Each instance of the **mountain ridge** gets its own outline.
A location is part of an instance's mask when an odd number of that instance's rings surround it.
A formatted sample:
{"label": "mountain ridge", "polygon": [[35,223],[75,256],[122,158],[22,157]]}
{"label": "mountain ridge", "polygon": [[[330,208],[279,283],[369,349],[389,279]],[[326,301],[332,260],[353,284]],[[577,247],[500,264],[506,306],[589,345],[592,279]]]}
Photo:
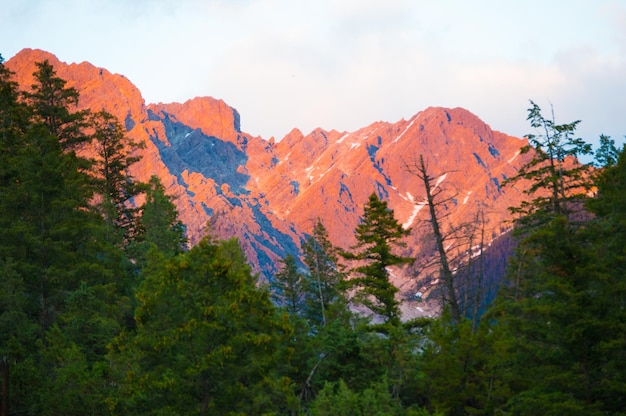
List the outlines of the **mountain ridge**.
{"label": "mountain ridge", "polygon": [[[79,108],[103,109],[115,115],[126,128],[129,137],[146,147],[137,151],[142,160],[130,169],[136,180],[147,181],[151,175],[158,175],[175,203],[193,245],[209,232],[220,238],[237,237],[255,271],[268,279],[275,272],[279,259],[288,254],[298,255],[300,242],[311,230],[318,217],[325,223],[332,243],[346,249],[355,243],[353,231],[358,223],[369,194],[376,192],[389,203],[400,223],[413,230],[403,255],[421,256],[427,239],[423,186],[416,175],[410,172],[419,155],[423,156],[439,190],[450,195],[450,201],[444,208],[449,224],[470,222],[481,212],[488,214],[487,235],[490,242],[507,231],[508,207],[517,205],[522,197],[523,184],[502,189],[502,182],[515,174],[528,156],[520,155],[519,149],[526,141],[493,130],[475,115],[463,108],[429,107],[408,118],[395,122],[377,121],[352,132],[316,128],[306,135],[295,128],[281,140],[265,139],[241,131],[240,113],[224,101],[210,97],[194,97],[182,103],[146,104],[137,87],[125,77],[94,66],[87,62],[66,64],[47,51],[24,49],[5,63],[22,89],[32,86],[36,62],[48,59],[62,79],[80,92]],[[413,269],[394,272],[395,282],[405,294],[420,289],[420,278]]]}

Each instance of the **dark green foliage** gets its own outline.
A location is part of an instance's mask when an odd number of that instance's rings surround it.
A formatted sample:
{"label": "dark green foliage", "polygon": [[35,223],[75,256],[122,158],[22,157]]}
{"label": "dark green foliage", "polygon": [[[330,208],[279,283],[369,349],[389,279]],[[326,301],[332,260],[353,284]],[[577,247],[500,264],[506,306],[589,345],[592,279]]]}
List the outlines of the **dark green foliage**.
{"label": "dark green foliage", "polygon": [[269,293],[256,287],[256,282],[235,240],[217,244],[205,239],[188,252],[167,260],[155,250],[150,252],[144,279],[137,292],[139,305],[136,311],[137,333],[119,338],[115,343],[114,356],[124,377],[126,395],[115,404],[116,412],[135,414],[265,414],[290,407],[290,381],[276,373],[290,357],[281,347],[289,337],[291,328],[269,301]]}
{"label": "dark green foliage", "polygon": [[293,358],[292,365],[288,366],[288,375],[296,384],[302,395],[306,395],[307,374],[305,374],[308,370],[307,361],[312,352],[310,327],[304,316],[304,304],[305,293],[303,289],[303,274],[299,271],[296,259],[288,254],[282,262],[282,266],[270,283],[271,298],[280,311],[285,313],[292,327],[293,331],[286,344],[282,345],[283,348],[293,351]]}
{"label": "dark green foliage", "polygon": [[[624,159],[621,153],[616,165],[611,161],[614,147],[605,141],[606,149],[604,161],[607,168],[595,177],[598,195],[586,204],[595,215],[573,218],[568,204],[573,201],[567,195],[582,196],[565,192],[561,186],[551,197],[551,203],[535,202],[528,216],[542,219],[525,229],[508,273],[510,284],[502,290],[485,318],[496,324],[493,328],[499,339],[493,361],[499,368],[498,381],[509,388],[508,400],[501,408],[512,414],[581,415],[622,414],[626,402],[624,368],[626,329],[625,323],[626,286],[623,281],[625,263],[623,253],[625,238],[623,200],[625,195],[623,183]],[[554,183],[550,176],[538,176],[534,178],[540,186]],[[570,178],[583,188],[584,176],[575,174]]]}
{"label": "dark green foliage", "polygon": [[12,74],[4,65],[0,55],[0,226],[3,231],[0,235],[0,254],[6,258],[11,254],[12,248],[11,235],[7,235],[6,230],[13,225],[15,216],[19,215],[19,205],[25,196],[23,190],[20,177],[22,168],[23,156],[25,149],[25,135],[29,124],[27,107],[18,101],[19,94],[17,90],[17,84],[11,80]]}
{"label": "dark green foliage", "polygon": [[83,130],[87,123],[87,111],[76,111],[80,93],[75,88],[66,88],[66,81],[58,77],[50,62],[46,61],[35,63],[38,69],[34,74],[36,81],[32,86],[31,91],[23,93],[27,102],[32,109],[35,123],[43,125],[50,136],[56,137],[63,150],[76,150],[77,146],[90,140]]}
{"label": "dark green foliage", "polygon": [[89,202],[93,194],[89,178],[85,170],[90,164],[72,151],[63,151],[63,141],[54,132],[66,134],[75,143],[85,137],[76,131],[83,117],[75,115],[62,106],[67,104],[66,96],[74,97],[75,91],[63,89],[64,83],[59,81],[51,67],[41,64],[35,75],[36,83],[33,87],[35,93],[28,95],[30,104],[27,110],[31,116],[29,127],[18,139],[19,146],[11,163],[17,165],[4,191],[11,196],[1,202],[2,221],[6,223],[3,255],[15,261],[29,295],[28,314],[39,322],[42,331],[49,327],[63,308],[63,298],[66,291],[74,289],[80,280],[76,272],[88,262],[86,249],[89,245],[90,230],[99,222],[91,212]]}
{"label": "dark green foliage", "polygon": [[425,393],[429,399],[431,408],[446,415],[483,415],[498,414],[509,397],[508,386],[501,380],[497,351],[499,333],[494,331],[484,323],[478,328],[474,329],[471,321],[466,319],[458,324],[450,325],[450,313],[446,311],[442,317],[432,322],[426,333],[427,344],[422,362],[426,377],[427,389]]}
{"label": "dark green foliage", "polygon": [[143,265],[147,251],[153,246],[168,259],[187,250],[187,240],[183,223],[179,220],[177,211],[169,196],[165,194],[165,190],[158,177],[152,176],[145,189],[145,201],[141,208],[141,216],[138,222],[138,235],[134,237],[132,252],[138,264]]}
{"label": "dark green foliage", "polygon": [[[603,265],[606,254],[600,254],[594,246],[599,243],[587,229],[574,231],[561,216],[528,237],[524,243],[535,254],[531,257],[525,255],[522,260],[532,272],[520,286],[502,293],[490,315],[509,337],[506,359],[507,365],[514,369],[506,379],[514,393],[507,406],[518,414],[525,414],[532,408],[543,414],[604,414],[602,410],[618,410],[607,400],[621,402],[626,399],[623,392],[609,391],[605,383],[624,386],[621,361],[626,351],[623,339],[626,334],[622,304],[626,298],[626,291],[620,278],[613,282],[612,272]],[[617,300],[617,304],[611,303],[610,299]]]}
{"label": "dark green foliage", "polygon": [[112,115],[104,111],[91,114],[88,125],[93,129],[92,142],[96,156],[94,161],[93,172],[96,179],[96,192],[100,199],[98,207],[108,227],[108,234],[113,236],[113,241],[121,246],[126,246],[132,237],[138,233],[137,219],[137,209],[130,206],[130,200],[138,195],[142,189],[129,176],[128,170],[131,165],[137,162],[139,158],[129,155],[139,146],[125,137],[124,130],[118,120]]}
{"label": "dark green foliage", "polygon": [[65,82],[57,77],[52,67],[45,62],[38,65],[32,92],[24,94],[25,102],[21,101],[3,66],[0,70],[0,80],[2,125],[0,129],[2,161],[0,188],[0,224],[3,229],[0,239],[0,263],[4,271],[0,292],[0,323],[3,335],[0,341],[0,353],[10,365],[10,413],[19,414],[97,414],[106,392],[102,369],[106,365],[103,360],[107,344],[119,332],[125,301],[119,295],[116,281],[123,278],[123,269],[119,267],[121,254],[108,245],[104,236],[102,218],[94,213],[90,205],[94,192],[91,178],[87,173],[92,163],[76,155],[75,149],[89,139],[83,130],[86,113],[72,111],[77,99],[77,91],[65,88]]}
{"label": "dark green foliage", "polygon": [[615,141],[608,136],[601,134],[599,138],[600,145],[595,154],[595,165],[600,168],[605,167],[613,167],[618,161],[620,152],[615,145]]}
{"label": "dark green foliage", "polygon": [[400,319],[399,303],[395,296],[398,290],[389,280],[389,274],[388,267],[407,264],[413,260],[392,253],[393,248],[403,246],[401,239],[410,233],[403,228],[394,217],[393,211],[388,208],[386,201],[381,200],[374,192],[365,206],[363,219],[356,229],[357,245],[353,247],[354,253],[342,253],[345,258],[351,260],[363,261],[363,265],[357,266],[352,270],[358,275],[347,282],[350,286],[357,289],[356,301],[366,306],[374,313],[384,318],[387,322],[398,323]]}
{"label": "dark green foliage", "polygon": [[[323,390],[328,382],[341,383],[357,397],[365,397],[365,402],[385,407],[393,403],[394,411],[401,411],[403,405],[409,405],[421,402],[415,393],[421,373],[418,370],[417,341],[419,337],[406,331],[398,319],[374,326],[367,325],[367,319],[352,314],[344,294],[346,286],[345,276],[338,262],[338,252],[329,241],[327,232],[319,220],[315,225],[313,235],[303,244],[304,262],[310,268],[303,278],[299,273],[294,259],[288,257],[275,279],[282,296],[277,296],[277,302],[286,305],[295,329],[292,345],[294,352],[291,376],[295,383],[302,408],[314,407],[325,400]],[[379,398],[371,398],[370,394],[374,391],[369,387],[378,380],[385,380],[385,393]],[[301,306],[303,297],[307,300],[304,321]],[[341,396],[327,400],[344,400]]]}
{"label": "dark green foliage", "polygon": [[[586,167],[567,158],[587,153],[588,146],[572,136],[578,122],[560,126],[544,118],[534,102],[529,115],[532,127],[544,129],[540,136],[528,136],[534,157],[514,180],[530,180],[532,200],[513,211],[521,215],[518,248],[507,273],[509,281],[480,323],[454,318],[448,308],[440,319],[401,322],[396,289],[389,280],[389,267],[405,265],[409,260],[395,253],[406,234],[384,202],[373,193],[366,205],[353,253],[341,253],[356,264],[348,280],[321,220],[303,245],[303,261],[308,270],[300,270],[296,258],[287,256],[274,284],[278,308],[270,300],[270,292],[259,286],[236,241],[204,240],[190,250],[174,205],[157,178],[137,187],[127,175],[134,145],[125,139],[119,123],[107,113],[75,112],[78,97],[46,62],[38,64],[32,91],[21,96],[0,60],[0,364],[10,369],[8,415],[197,415],[201,414],[426,415],[428,411],[448,415],[621,415],[626,403],[626,156],[604,135],[597,157],[600,168],[590,176]],[[353,313],[345,293],[351,293],[380,318],[377,323]],[[90,139],[100,155],[90,162],[76,154]],[[138,191],[145,192],[145,203],[135,212],[130,203]],[[590,180],[594,180],[595,198],[582,200]],[[571,215],[584,206],[589,214]]]}
{"label": "dark green foliage", "polygon": [[402,415],[427,415],[427,412],[418,410],[404,409],[399,401],[391,396],[388,385],[384,380],[378,383],[374,383],[369,387],[361,392],[356,392],[350,389],[342,379],[336,383],[327,383],[311,406],[309,414],[313,416],[374,416],[383,415],[387,416]]}
{"label": "dark green foliage", "polygon": [[380,380],[382,376],[389,382],[389,394],[396,399],[403,397],[406,404],[416,401],[415,394],[406,394],[406,390],[416,386],[415,382],[421,375],[417,368],[418,361],[416,353],[420,337],[404,328],[400,319],[399,301],[395,296],[398,290],[389,280],[389,267],[407,264],[412,260],[392,253],[393,249],[403,246],[402,238],[410,232],[402,228],[385,202],[380,200],[376,194],[372,194],[365,206],[362,223],[358,225],[356,231],[357,244],[354,248],[355,253],[341,253],[346,259],[358,261],[357,265],[353,270],[356,276],[347,281],[348,287],[355,289],[356,293],[354,300],[366,306],[379,317],[384,318],[382,323],[365,327],[359,337],[359,354],[363,363],[378,367],[380,373],[372,378]]}
{"label": "dark green foliage", "polygon": [[17,88],[17,84],[11,80],[12,74],[4,65],[2,57],[0,54],[0,185],[4,188],[12,183],[12,180],[20,169],[15,158],[16,158],[22,146],[22,138],[25,132],[28,122],[28,113],[25,105],[18,102],[19,94]]}
{"label": "dark green foliage", "polygon": [[[582,415],[623,414],[625,395],[624,359],[626,352],[626,331],[624,309],[626,302],[626,286],[624,282],[624,202],[624,158],[607,138],[603,139],[599,159],[606,169],[591,176],[588,167],[567,158],[588,153],[589,147],[579,139],[570,139],[578,122],[561,126],[543,118],[533,102],[529,117],[532,127],[545,129],[541,137],[529,136],[530,145],[523,151],[535,151],[535,156],[514,180],[526,179],[531,181],[530,193],[535,198],[512,211],[521,215],[517,221],[519,242],[507,273],[509,284],[501,290],[494,304],[474,332],[466,321],[452,326],[446,314],[431,325],[424,360],[430,407],[445,414]],[[598,197],[588,200],[584,192],[590,188],[591,179],[595,180]],[[572,215],[582,208],[584,201],[594,215]]]}
{"label": "dark green foliage", "polygon": [[37,409],[33,414],[54,416],[60,414],[75,415],[109,415],[108,409],[103,404],[113,386],[108,378],[108,363],[103,360],[98,362],[92,362],[81,347],[71,340],[66,332],[61,328],[55,325],[47,331],[45,344],[41,345],[41,358],[43,366],[39,371],[47,371],[39,381],[40,385]]}
{"label": "dark green foliage", "polygon": [[269,284],[272,291],[272,298],[279,307],[287,312],[291,316],[298,317],[303,315],[304,307],[304,302],[303,281],[304,277],[302,273],[298,271],[298,266],[295,258],[288,254],[282,261],[282,265],[280,269],[274,276],[274,280]]}
{"label": "dark green foliage", "polygon": [[[329,240],[328,233],[322,222],[318,219],[315,224],[313,231],[313,235],[307,238],[303,245],[304,263],[308,266],[309,274],[305,276],[306,282],[306,314],[312,326],[318,327],[324,326],[330,321],[337,318],[336,313],[345,310],[344,285],[345,274],[342,267],[339,263],[338,251]],[[335,304],[342,301],[341,305]]]}
{"label": "dark green foliage", "polygon": [[532,159],[520,169],[517,175],[507,180],[504,184],[510,184],[522,179],[530,181],[530,186],[523,192],[533,199],[525,201],[518,207],[509,208],[513,213],[519,215],[517,227],[522,228],[533,224],[539,225],[556,215],[569,215],[576,206],[575,202],[584,199],[591,186],[589,170],[591,165],[580,163],[577,158],[591,153],[591,146],[579,138],[574,137],[576,128],[580,121],[559,125],[552,119],[545,118],[541,113],[540,107],[531,100],[531,106],[528,110],[528,119],[532,127],[539,130],[539,134],[529,134],[525,136],[528,140],[529,144],[521,148],[521,154],[532,153]]}

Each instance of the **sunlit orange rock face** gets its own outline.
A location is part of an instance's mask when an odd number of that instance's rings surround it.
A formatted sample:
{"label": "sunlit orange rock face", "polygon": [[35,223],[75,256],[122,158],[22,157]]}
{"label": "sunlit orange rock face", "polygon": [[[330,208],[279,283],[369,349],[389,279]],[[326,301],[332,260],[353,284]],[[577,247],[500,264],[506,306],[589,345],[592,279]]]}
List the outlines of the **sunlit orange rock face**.
{"label": "sunlit orange rock face", "polygon": [[[280,141],[268,140],[240,131],[239,113],[223,101],[207,97],[194,98],[182,103],[146,105],[138,89],[125,77],[87,63],[66,64],[45,51],[25,49],[6,63],[23,89],[32,86],[36,62],[47,59],[61,77],[80,92],[80,108],[105,109],[118,117],[132,139],[146,145],[139,152],[142,158],[131,170],[137,180],[146,181],[152,174],[159,177],[174,200],[191,242],[196,243],[208,232],[220,238],[237,237],[255,270],[267,278],[274,272],[277,260],[289,253],[297,254],[302,240],[319,217],[325,224],[332,241],[338,246],[348,248],[355,243],[354,230],[362,215],[364,204],[373,191],[387,201],[401,224],[413,230],[403,254],[416,256],[423,246],[428,210],[423,204],[425,196],[423,183],[414,172],[419,156],[423,156],[437,191],[448,200],[442,212],[446,224],[474,223],[479,212],[484,213],[486,238],[491,241],[509,229],[507,207],[518,205],[522,195],[520,187],[502,186],[503,180],[514,175],[525,160],[518,153],[525,141],[495,131],[466,109],[428,108],[405,120],[394,122],[377,122],[353,132],[315,130],[306,134],[295,129]],[[419,276],[405,270],[393,273],[395,281],[406,293],[415,290]]]}

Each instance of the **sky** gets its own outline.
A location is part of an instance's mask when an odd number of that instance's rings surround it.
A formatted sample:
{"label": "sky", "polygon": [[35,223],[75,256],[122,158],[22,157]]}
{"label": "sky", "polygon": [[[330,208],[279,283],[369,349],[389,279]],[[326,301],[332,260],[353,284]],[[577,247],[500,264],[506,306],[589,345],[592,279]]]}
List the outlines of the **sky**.
{"label": "sky", "polygon": [[127,77],[138,87],[147,103],[183,102],[199,95],[222,99],[241,114],[241,129],[248,134],[279,140],[295,127],[306,134],[318,126],[327,130],[354,131],[377,121],[397,122],[431,106],[462,107],[477,115],[494,129],[518,137],[534,132],[526,120],[530,98],[560,125],[580,119],[577,135],[594,144],[600,134],[607,134],[621,144],[626,134],[626,0],[144,0],[0,0],[0,52],[6,61],[24,47],[47,50],[66,63],[86,61]]}

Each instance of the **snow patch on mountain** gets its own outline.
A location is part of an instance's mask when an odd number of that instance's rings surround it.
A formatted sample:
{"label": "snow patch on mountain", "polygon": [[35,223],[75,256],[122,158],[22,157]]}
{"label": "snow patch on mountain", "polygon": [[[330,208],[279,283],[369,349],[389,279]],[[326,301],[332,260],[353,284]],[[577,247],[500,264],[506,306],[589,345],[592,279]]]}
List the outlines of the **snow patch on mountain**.
{"label": "snow patch on mountain", "polygon": [[402,224],[403,229],[407,229],[412,226],[414,221],[418,214],[421,210],[426,204],[425,200],[424,202],[415,205],[412,212],[411,216],[407,219],[407,221]]}
{"label": "snow patch on mountain", "polygon": [[392,142],[394,143],[398,142],[409,129],[409,128],[413,126],[415,120],[412,120],[402,133]]}
{"label": "snow patch on mountain", "polygon": [[520,150],[518,150],[511,159],[510,158],[507,162],[510,164],[520,155]]}
{"label": "snow patch on mountain", "polygon": [[346,138],[350,136],[350,133],[348,133],[344,134],[340,139],[338,139],[336,143],[338,144],[343,142]]}
{"label": "snow patch on mountain", "polygon": [[447,173],[446,173],[442,175],[438,178],[438,179],[434,186],[434,188],[436,188],[446,179],[447,175]]}

